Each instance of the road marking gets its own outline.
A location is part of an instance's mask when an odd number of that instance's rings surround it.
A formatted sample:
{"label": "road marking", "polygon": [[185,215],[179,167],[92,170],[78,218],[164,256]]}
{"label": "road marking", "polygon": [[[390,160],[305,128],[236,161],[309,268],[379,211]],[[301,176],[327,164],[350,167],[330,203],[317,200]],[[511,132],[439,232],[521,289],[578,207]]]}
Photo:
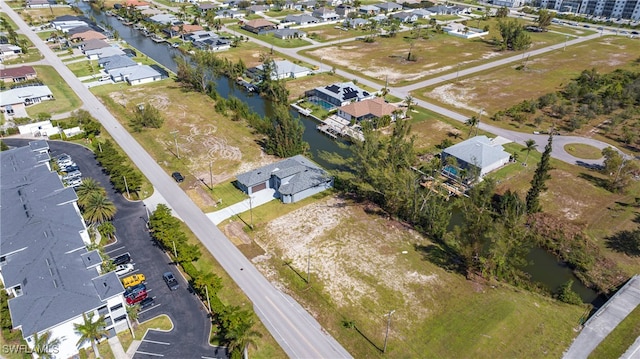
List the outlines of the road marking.
{"label": "road marking", "polygon": [[160,354],[146,352],[140,351],[136,351],[136,353],[147,355],[153,356],[164,357],[164,355]]}
{"label": "road marking", "polygon": [[202,359],[218,359],[217,357],[213,357],[201,356]]}
{"label": "road marking", "polygon": [[122,247],[118,247],[104,253],[108,254],[111,253],[113,253],[114,252],[125,248],[125,246],[120,246]]}
{"label": "road marking", "polygon": [[149,308],[139,312],[139,314],[142,314],[147,312],[152,309],[159,307],[162,304],[157,304]]}
{"label": "road marking", "polygon": [[146,340],[142,340],[142,341],[156,344],[168,345],[172,345],[171,344],[167,342],[163,342],[150,340],[144,339]]}

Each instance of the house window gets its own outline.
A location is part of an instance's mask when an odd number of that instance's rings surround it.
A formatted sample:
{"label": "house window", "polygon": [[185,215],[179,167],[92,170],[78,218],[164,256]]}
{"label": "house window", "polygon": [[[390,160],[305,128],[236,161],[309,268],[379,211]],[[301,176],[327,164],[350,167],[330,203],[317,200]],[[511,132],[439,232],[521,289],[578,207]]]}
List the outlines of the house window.
{"label": "house window", "polygon": [[122,305],[124,304],[120,303],[116,305],[110,308],[110,309],[112,312],[122,308],[124,306]]}

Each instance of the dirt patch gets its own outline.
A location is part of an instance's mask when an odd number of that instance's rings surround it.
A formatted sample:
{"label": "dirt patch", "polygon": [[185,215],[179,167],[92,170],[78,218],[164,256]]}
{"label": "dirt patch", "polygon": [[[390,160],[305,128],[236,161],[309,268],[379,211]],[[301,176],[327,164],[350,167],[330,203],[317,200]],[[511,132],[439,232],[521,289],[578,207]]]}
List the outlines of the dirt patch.
{"label": "dirt patch", "polygon": [[238,221],[232,221],[224,227],[224,231],[234,244],[238,245],[243,244],[251,244],[251,238],[245,233],[243,228],[244,226],[242,222]]}
{"label": "dirt patch", "polygon": [[457,108],[463,108],[475,112],[479,112],[480,109],[467,104],[475,98],[473,92],[476,88],[470,87],[458,86],[454,84],[450,83],[435,88],[431,91],[424,94],[425,96],[434,98],[446,104],[455,106]]}
{"label": "dirt patch", "polygon": [[[400,223],[365,213],[362,205],[356,205],[334,196],[299,209],[272,221],[255,236],[255,240],[265,251],[267,256],[271,256],[288,261],[293,268],[306,268],[310,252],[311,264],[311,275],[320,279],[331,298],[339,307],[348,307],[361,304],[363,300],[379,302],[390,292],[403,299],[407,307],[414,308],[415,318],[406,318],[412,321],[427,314],[428,309],[418,303],[424,302],[424,287],[436,285],[438,281],[437,275],[420,273],[408,263],[405,257],[409,252],[403,252],[398,248],[408,248],[411,243],[420,242],[424,240],[418,233]],[[275,282],[280,281],[271,267],[272,263],[261,257],[253,260],[257,267]]]}

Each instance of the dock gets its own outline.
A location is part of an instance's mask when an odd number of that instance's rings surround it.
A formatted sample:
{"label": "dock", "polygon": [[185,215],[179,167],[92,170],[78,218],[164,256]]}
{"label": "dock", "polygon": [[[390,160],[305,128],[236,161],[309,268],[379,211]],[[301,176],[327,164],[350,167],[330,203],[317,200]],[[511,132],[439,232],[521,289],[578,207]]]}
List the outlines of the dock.
{"label": "dock", "polygon": [[167,42],[167,40],[160,38],[156,36],[151,36],[151,40],[157,43],[160,43]]}
{"label": "dock", "polygon": [[317,130],[321,132],[335,140],[338,138],[338,132],[330,126],[326,124],[323,123],[316,126]]}
{"label": "dock", "polygon": [[249,92],[257,92],[258,90],[257,86],[247,81],[240,77],[236,79],[236,84],[243,87]]}

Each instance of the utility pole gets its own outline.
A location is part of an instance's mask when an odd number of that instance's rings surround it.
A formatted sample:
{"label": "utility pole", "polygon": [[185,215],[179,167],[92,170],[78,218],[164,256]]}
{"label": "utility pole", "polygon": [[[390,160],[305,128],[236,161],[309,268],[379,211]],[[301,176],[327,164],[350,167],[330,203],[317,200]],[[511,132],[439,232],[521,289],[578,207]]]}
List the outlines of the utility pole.
{"label": "utility pole", "polygon": [[385,337],[383,348],[383,353],[386,353],[387,343],[390,328],[391,320],[391,316],[395,311],[396,310],[392,310],[387,314],[388,318]]}
{"label": "utility pole", "polygon": [[180,132],[176,130],[177,131],[172,131],[171,134],[173,135],[176,149],[176,155],[179,160],[180,158],[179,149],[177,139],[177,134]]}
{"label": "utility pole", "polygon": [[213,188],[212,171],[212,162],[210,162],[209,164],[210,180],[210,184],[212,190]]}
{"label": "utility pole", "polygon": [[307,275],[307,284],[311,283],[310,282],[310,262],[311,248],[309,248],[308,251]]}
{"label": "utility pole", "polygon": [[173,246],[174,254],[175,263],[177,263],[177,252],[175,242],[173,239],[172,242]]}

